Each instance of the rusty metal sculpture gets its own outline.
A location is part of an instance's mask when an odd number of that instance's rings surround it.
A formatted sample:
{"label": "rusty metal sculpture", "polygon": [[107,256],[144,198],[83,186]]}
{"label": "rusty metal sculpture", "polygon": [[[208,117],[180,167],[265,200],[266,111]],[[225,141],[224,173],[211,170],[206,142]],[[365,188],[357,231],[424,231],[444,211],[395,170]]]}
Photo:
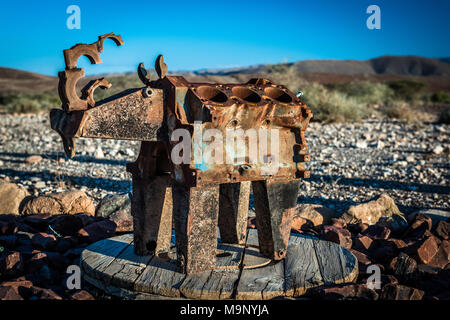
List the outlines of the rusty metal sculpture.
{"label": "rusty metal sculpture", "polygon": [[[134,221],[134,241],[135,251],[137,255],[158,254],[169,251],[173,221],[175,230],[177,259],[181,271],[187,274],[214,269],[216,264],[217,230],[218,225],[222,243],[245,244],[250,188],[252,184],[260,249],[261,253],[274,260],[281,260],[285,256],[290,230],[293,208],[296,202],[300,179],[310,177],[304,163],[309,160],[304,133],[312,115],[311,111],[287,88],[263,78],[253,79],[244,84],[191,83],[180,76],[169,76],[162,56],[158,57],[155,64],[158,79],[150,80],[142,62],[138,68],[138,74],[145,87],[130,89],[98,102],[94,101],[93,92],[98,87],[108,88],[112,85],[104,78],[93,81],[83,88],[81,98],[76,95],[76,84],[84,75],[83,69],[77,68],[77,59],[84,54],[94,64],[99,63],[104,41],[109,38],[119,45],[123,44],[121,36],[111,33],[99,37],[98,41],[92,44],[78,44],[70,49],[64,51],[66,70],[59,73],[59,92],[63,109],[52,109],[50,115],[52,128],[58,132],[62,138],[66,155],[71,158],[75,153],[75,138],[102,138],[141,141],[141,148],[137,161],[127,164],[127,171],[132,174],[133,192],[131,209]],[[221,163],[205,166],[194,161],[194,143],[191,152],[184,155],[189,157],[187,163],[175,164],[170,156],[178,143],[171,138],[176,129],[185,129],[193,135],[196,123],[202,130],[215,129],[224,134],[231,128],[247,130],[257,128],[278,129],[280,137],[272,143],[279,143],[279,168],[274,174],[268,175],[263,171],[270,165],[270,153],[265,156],[266,161],[252,162],[247,158],[251,148],[250,142],[238,146],[247,156],[230,164]],[[224,150],[227,155],[234,151]]]}

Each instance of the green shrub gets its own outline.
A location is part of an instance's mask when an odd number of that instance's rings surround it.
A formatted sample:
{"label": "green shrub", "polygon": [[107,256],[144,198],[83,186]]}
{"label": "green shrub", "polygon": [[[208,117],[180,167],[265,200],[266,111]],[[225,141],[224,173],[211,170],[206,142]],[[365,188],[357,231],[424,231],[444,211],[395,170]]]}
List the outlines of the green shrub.
{"label": "green shrub", "polygon": [[450,102],[450,93],[442,91],[440,91],[431,95],[431,101],[434,102],[439,103],[443,103]]}
{"label": "green shrub", "polygon": [[386,84],[377,82],[363,81],[358,82],[351,82],[347,83],[331,84],[327,85],[328,88],[332,90],[336,90],[348,96],[353,97],[362,103],[373,104],[382,104],[387,103],[394,98],[394,91]]}
{"label": "green shrub", "polygon": [[396,81],[391,81],[386,84],[394,91],[394,95],[397,100],[403,100],[410,101],[418,99],[422,96],[425,89],[427,87],[427,83],[415,80],[394,80]]}
{"label": "green shrub", "polygon": [[7,112],[12,113],[32,113],[46,110],[60,106],[60,101],[58,96],[45,93],[38,94],[31,94],[23,95],[11,94],[7,94],[0,97],[0,105],[4,105]]}
{"label": "green shrub", "polygon": [[450,107],[446,107],[440,112],[438,120],[439,123],[450,124]]}
{"label": "green shrub", "polygon": [[368,115],[368,110],[365,105],[360,103],[354,98],[346,95],[338,91],[329,90],[323,85],[316,83],[311,83],[302,90],[304,93],[303,101],[310,107],[314,115],[314,120],[324,122],[332,122],[355,121],[360,120]]}

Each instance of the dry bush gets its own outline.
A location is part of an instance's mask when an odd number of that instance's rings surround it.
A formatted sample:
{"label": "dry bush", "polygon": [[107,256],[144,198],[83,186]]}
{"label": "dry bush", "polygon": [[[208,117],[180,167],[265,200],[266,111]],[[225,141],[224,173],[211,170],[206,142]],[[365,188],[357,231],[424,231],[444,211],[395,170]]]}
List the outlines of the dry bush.
{"label": "dry bush", "polygon": [[389,118],[394,119],[398,119],[402,120],[411,121],[417,120],[417,114],[412,106],[404,101],[400,100],[395,100],[390,103],[382,107],[380,111],[381,111],[383,115]]}

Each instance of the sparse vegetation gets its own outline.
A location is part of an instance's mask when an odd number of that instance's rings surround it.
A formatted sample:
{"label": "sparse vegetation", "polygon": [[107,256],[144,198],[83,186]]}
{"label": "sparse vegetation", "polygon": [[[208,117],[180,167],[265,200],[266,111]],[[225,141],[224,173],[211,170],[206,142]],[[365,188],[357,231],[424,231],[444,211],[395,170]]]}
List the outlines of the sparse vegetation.
{"label": "sparse vegetation", "polygon": [[30,94],[22,95],[12,94],[0,95],[0,105],[5,107],[6,112],[11,113],[33,113],[49,109],[53,107],[58,107],[61,103],[58,96],[45,93],[40,94]]}
{"label": "sparse vegetation", "polygon": [[[434,112],[436,120],[440,110],[450,103],[450,93],[445,91],[431,92],[427,89],[427,83],[416,80],[396,80],[383,82],[372,80],[354,80],[349,82],[322,84],[318,82],[308,81],[289,64],[267,65],[267,73],[260,75],[271,79],[276,83],[284,84],[295,93],[303,91],[303,101],[310,107],[314,114],[313,121],[332,122],[358,121],[373,115],[410,121],[420,118],[419,114],[420,110],[427,112]],[[54,95],[49,93],[20,95],[16,94],[10,94],[0,95],[0,108],[10,113],[22,113],[37,112],[59,107],[60,101],[55,91]],[[141,87],[142,85],[136,73],[106,76],[113,86],[106,90],[99,89],[95,90],[95,100],[99,101],[129,88]],[[244,82],[255,75],[236,74],[231,77],[232,82]],[[195,79],[195,81],[229,82],[231,80],[217,76],[210,79],[203,80]],[[448,108],[441,112],[439,122],[448,123],[449,113]],[[434,105],[440,105],[439,109],[433,108]]]}
{"label": "sparse vegetation", "polygon": [[364,104],[359,102],[356,98],[345,94],[336,90],[329,90],[323,85],[316,83],[312,83],[304,89],[304,96],[303,100],[312,110],[314,114],[314,120],[322,122],[332,122],[355,121],[362,119],[366,116],[368,110]]}
{"label": "sparse vegetation", "polygon": [[425,82],[414,80],[398,80],[394,81],[391,81],[386,84],[394,91],[395,98],[399,100],[412,101],[419,99],[422,97],[427,86]]}
{"label": "sparse vegetation", "polygon": [[432,102],[441,103],[450,103],[450,93],[442,91],[438,91],[440,92],[433,93],[430,98]]}

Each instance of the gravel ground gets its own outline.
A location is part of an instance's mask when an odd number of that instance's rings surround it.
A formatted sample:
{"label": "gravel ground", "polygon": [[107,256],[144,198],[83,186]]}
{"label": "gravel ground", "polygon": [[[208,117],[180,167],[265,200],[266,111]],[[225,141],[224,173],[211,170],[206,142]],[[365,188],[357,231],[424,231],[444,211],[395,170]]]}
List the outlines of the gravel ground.
{"label": "gravel ground", "polygon": [[[406,123],[371,120],[360,123],[350,124],[335,124],[321,125],[313,122],[305,133],[311,156],[311,162],[307,165],[311,172],[311,178],[303,180],[300,192],[299,202],[323,204],[340,211],[352,204],[368,200],[386,191],[396,202],[404,213],[408,213],[420,208],[432,208],[450,210],[449,158],[450,136],[450,126],[427,123],[404,124]],[[109,194],[131,191],[131,176],[125,170],[126,162],[133,161],[138,156],[139,142],[92,139],[78,139],[76,156],[69,160],[65,158],[60,137],[50,127],[48,117],[33,115],[16,116],[8,115],[0,115],[0,179],[7,179],[27,188],[31,193],[36,195],[73,188],[82,189],[96,201]],[[31,155],[40,155],[44,159],[37,163],[26,163],[25,159]]]}

